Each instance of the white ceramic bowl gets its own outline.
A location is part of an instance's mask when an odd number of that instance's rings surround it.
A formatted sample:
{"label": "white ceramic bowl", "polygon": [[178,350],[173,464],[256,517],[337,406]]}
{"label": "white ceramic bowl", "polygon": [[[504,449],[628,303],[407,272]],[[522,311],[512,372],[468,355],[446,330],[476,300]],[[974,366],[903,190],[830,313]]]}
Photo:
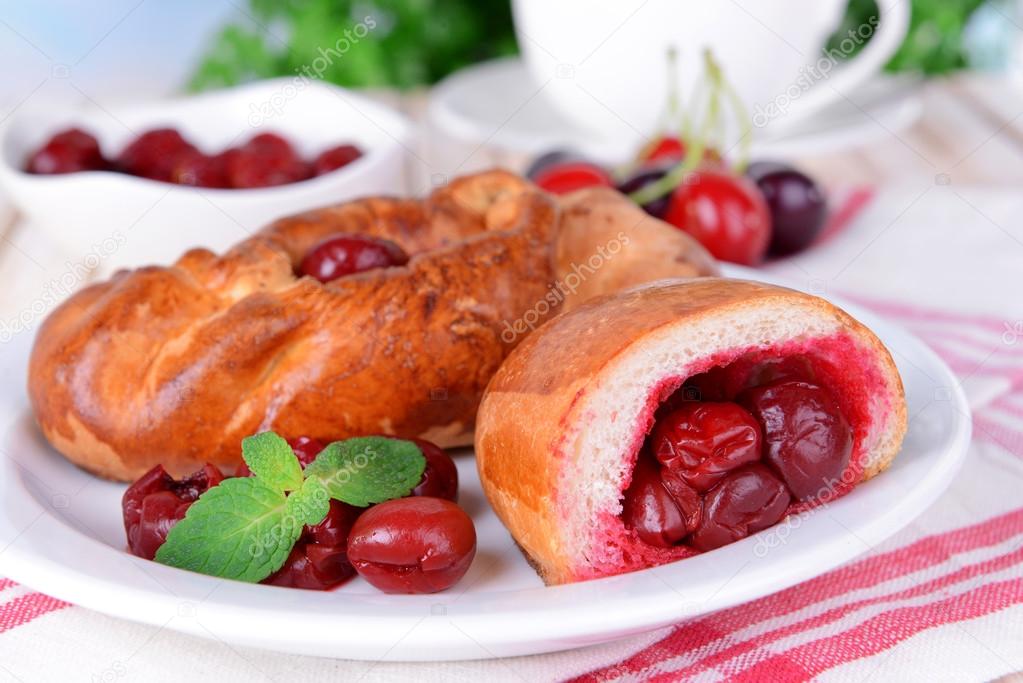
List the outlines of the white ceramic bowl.
{"label": "white ceramic bowl", "polygon": [[[31,218],[36,227],[49,232],[77,256],[94,253],[100,257],[102,271],[151,263],[168,264],[193,245],[222,250],[278,217],[364,195],[400,193],[403,189],[403,158],[411,133],[409,122],[398,112],[347,90],[312,81],[276,79],[205,94],[116,109],[95,106],[73,110],[21,110],[3,130],[0,140],[0,180],[14,204]],[[111,172],[86,172],[47,176],[27,174],[22,169],[28,156],[54,133],[73,124],[97,136],[105,155],[113,157],[141,131],[171,125],[204,151],[214,152],[244,141],[261,132],[277,132],[285,136],[306,159],[331,146],[351,141],[364,151],[364,156],[340,170],[305,181],[271,188],[236,190],[184,187]]]}

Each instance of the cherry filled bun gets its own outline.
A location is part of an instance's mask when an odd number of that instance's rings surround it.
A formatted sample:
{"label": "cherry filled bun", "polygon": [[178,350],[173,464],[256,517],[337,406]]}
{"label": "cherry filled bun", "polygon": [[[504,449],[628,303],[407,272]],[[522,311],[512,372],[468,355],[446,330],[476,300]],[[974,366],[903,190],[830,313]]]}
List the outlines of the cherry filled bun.
{"label": "cherry filled bun", "polygon": [[870,330],[824,299],[766,284],[716,278],[656,282],[592,299],[554,319],[519,345],[494,376],[480,404],[475,441],[477,464],[484,492],[500,518],[548,585],[619,574],[682,559],[756,534],[790,515],[842,495],[886,468],[900,449],[907,421],[903,385],[889,352]]}

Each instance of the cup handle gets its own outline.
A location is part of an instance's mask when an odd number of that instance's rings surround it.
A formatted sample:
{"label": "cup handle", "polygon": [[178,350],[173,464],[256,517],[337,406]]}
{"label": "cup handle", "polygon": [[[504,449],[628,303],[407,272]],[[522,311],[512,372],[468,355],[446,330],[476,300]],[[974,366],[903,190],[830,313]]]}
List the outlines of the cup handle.
{"label": "cup handle", "polygon": [[814,113],[864,82],[880,70],[900,46],[908,30],[910,18],[910,0],[882,0],[877,3],[879,12],[877,26],[868,43],[857,56],[810,88],[800,97],[792,101],[785,113],[778,123],[786,126],[801,120]]}

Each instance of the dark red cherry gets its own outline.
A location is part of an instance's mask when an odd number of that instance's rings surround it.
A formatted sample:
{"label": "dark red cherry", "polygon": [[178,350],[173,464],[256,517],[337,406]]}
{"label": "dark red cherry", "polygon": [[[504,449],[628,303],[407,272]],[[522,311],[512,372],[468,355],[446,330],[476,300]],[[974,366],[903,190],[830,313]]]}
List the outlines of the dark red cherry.
{"label": "dark red cherry", "polygon": [[781,476],[796,499],[803,501],[825,497],[831,493],[840,485],[842,476],[849,464],[852,448],[852,431],[837,402],[830,392],[812,383],[793,380],[783,380],[746,391],[740,399],[763,426],[764,436],[764,458]]}
{"label": "dark red cherry", "polygon": [[702,503],[697,492],[678,477],[666,472],[647,452],[640,452],[629,487],[624,493],[622,519],[626,527],[635,530],[642,542],[659,547],[671,547],[683,539],[697,527],[702,509]]}
{"label": "dark red cherry", "polygon": [[177,184],[210,188],[229,188],[230,184],[227,175],[227,158],[224,154],[212,155],[207,155],[197,151],[181,155],[172,172],[171,181]]}
{"label": "dark red cherry", "polygon": [[761,452],[760,426],[750,413],[737,404],[724,402],[719,403],[689,402],[684,403],[656,423],[650,438],[651,449],[658,461],[668,470],[676,474],[699,492],[704,492],[722,479],[731,471],[743,465],[759,460]]}
{"label": "dark red cherry", "polygon": [[314,590],[326,590],[340,584],[354,575],[356,571],[348,560],[347,543],[351,528],[363,510],[332,499],[328,515],[320,524],[305,527],[301,536],[281,568],[261,583]]}
{"label": "dark red cherry", "polygon": [[312,167],[300,158],[287,140],[273,133],[264,133],[256,136],[239,148],[232,149],[225,153],[227,161],[227,174],[231,186],[237,188],[256,188],[282,185],[306,179],[312,176]]}
{"label": "dark red cherry", "polygon": [[97,140],[91,135],[77,128],[72,128],[56,134],[49,141],[30,156],[25,167],[29,173],[40,174],[59,174],[83,171],[107,169],[108,165],[101,152]]}
{"label": "dark red cherry", "polygon": [[580,154],[571,150],[557,149],[545,153],[534,159],[525,171],[524,176],[529,179],[534,181],[539,173],[552,166],[574,161],[580,161],[584,159]]}
{"label": "dark red cherry", "polygon": [[750,388],[785,380],[796,380],[813,382],[815,374],[811,365],[805,357],[797,356],[786,356],[781,358],[768,359],[761,362],[753,368],[743,388]]}
{"label": "dark red cherry", "polygon": [[784,256],[803,250],[811,244],[823,228],[827,217],[827,202],[823,189],[808,176],[794,168],[771,162],[760,162],[751,165],[746,174],[757,184],[765,199],[771,214],[772,230],[769,253],[775,256]]}
{"label": "dark red cherry", "polygon": [[[646,165],[642,166],[634,172],[624,181],[618,185],[618,189],[622,194],[629,195],[659,180],[672,168],[673,163],[662,164]],[[671,196],[671,191],[663,196],[641,205],[648,214],[661,219],[667,210]]]}
{"label": "dark red cherry", "polygon": [[456,465],[450,456],[442,449],[430,442],[419,439],[410,439],[419,446],[426,460],[426,468],[420,482],[413,490],[411,495],[441,498],[453,501],[457,499],[458,487],[458,474]]}
{"label": "dark red cherry", "polygon": [[357,235],[340,234],[329,238],[319,244],[307,253],[300,264],[300,274],[310,276],[322,282],[326,282],[348,275],[372,269],[403,265],[408,262],[408,256],[398,245],[388,240]]}
{"label": "dark red cherry", "polygon": [[134,554],[145,559],[153,559],[158,548],[163,544],[171,528],[184,517],[188,507],[208,489],[219,484],[224,478],[219,469],[207,463],[203,468],[181,480],[174,480],[161,465],[157,465],[129,486],[122,498],[122,510],[129,550]]}
{"label": "dark red cherry", "polygon": [[783,483],[765,465],[754,463],[732,472],[705,495],[703,516],[700,524],[690,538],[690,544],[695,548],[702,551],[712,550],[772,526],[782,519],[791,501],[791,496]]}
{"label": "dark red cherry", "polygon": [[122,151],[117,160],[117,165],[120,170],[129,174],[166,182],[172,182],[174,169],[182,158],[197,152],[196,148],[184,139],[178,131],[170,128],[162,128],[148,131],[139,136]]}
{"label": "dark red cherry", "polygon": [[317,176],[325,174],[344,167],[362,156],[362,151],[354,145],[348,144],[336,146],[326,150],[319,154],[313,162],[313,173]]}
{"label": "dark red cherry", "polygon": [[348,557],[360,575],[377,588],[388,593],[431,593],[444,590],[455,584],[468,570],[476,551],[476,534],[472,520],[460,507],[451,501],[428,497],[406,497],[377,504],[361,514],[352,529],[348,544]]}

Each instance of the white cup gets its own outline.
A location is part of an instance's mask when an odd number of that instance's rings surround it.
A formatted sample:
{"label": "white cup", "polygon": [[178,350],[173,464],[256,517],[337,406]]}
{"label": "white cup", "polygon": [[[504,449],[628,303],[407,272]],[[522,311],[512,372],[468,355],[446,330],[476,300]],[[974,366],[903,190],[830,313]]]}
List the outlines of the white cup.
{"label": "white cup", "polygon": [[[855,91],[856,87],[879,71],[901,43],[909,24],[909,0],[882,0],[880,15],[861,27],[854,27],[833,51],[822,49],[842,18],[847,0],[619,0],[599,3],[592,0],[512,0],[519,46],[538,89],[538,96],[547,97],[566,118],[597,137],[629,135],[637,140],[654,135],[665,107],[668,89],[667,54],[672,46],[677,50],[681,94],[688,94],[703,71],[702,50],[709,47],[744,103],[755,127],[777,130],[794,124]],[[865,42],[867,46],[850,60],[844,58]]]}

